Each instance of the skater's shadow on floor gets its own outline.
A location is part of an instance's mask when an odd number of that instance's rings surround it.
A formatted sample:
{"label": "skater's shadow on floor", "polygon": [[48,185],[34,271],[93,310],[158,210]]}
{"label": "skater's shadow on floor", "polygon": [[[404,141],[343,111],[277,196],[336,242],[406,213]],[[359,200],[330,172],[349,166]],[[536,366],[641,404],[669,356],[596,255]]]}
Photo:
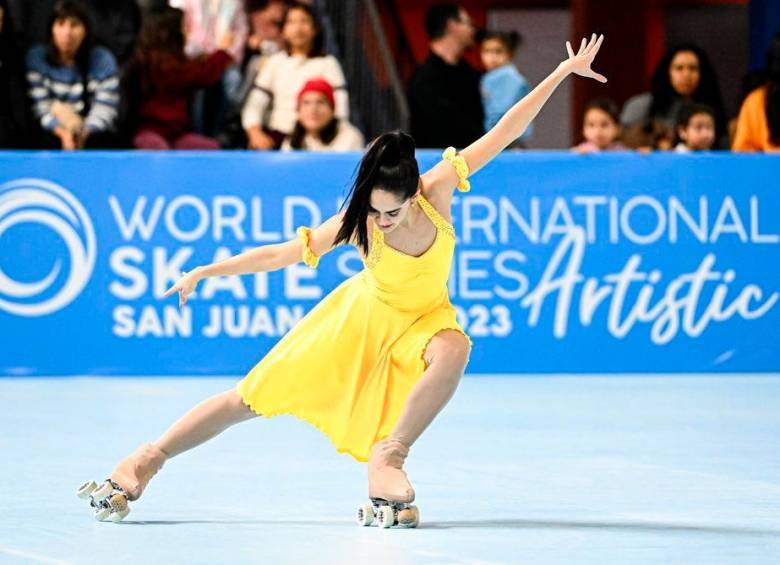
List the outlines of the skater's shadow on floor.
{"label": "skater's shadow on floor", "polygon": [[[586,530],[614,530],[632,532],[669,533],[676,534],[683,532],[720,535],[780,536],[780,530],[776,530],[746,527],[698,524],[681,524],[637,521],[633,522],[539,520],[507,519],[423,522],[418,529],[448,529],[471,528],[500,529],[520,529],[524,530],[541,529],[559,530],[563,529]],[[124,520],[122,525],[148,525],[231,524],[274,526],[341,526],[354,524],[353,520],[296,520],[274,519],[227,519],[225,520],[160,520],[140,521]]]}
{"label": "skater's shadow on floor", "polygon": [[340,520],[336,519],[330,520],[325,519],[321,520],[296,520],[274,519],[226,519],[222,520],[150,520],[146,521],[136,520],[125,520],[120,523],[123,525],[131,525],[135,526],[144,525],[188,525],[192,524],[235,525],[244,525],[285,526],[289,525],[294,526],[331,526],[335,525],[342,526],[346,524],[354,524],[354,520]]}
{"label": "skater's shadow on floor", "polygon": [[420,525],[427,529],[488,528],[505,529],[565,529],[588,530],[619,530],[635,532],[676,533],[682,532],[725,535],[745,535],[780,536],[780,530],[763,529],[747,527],[695,524],[682,524],[635,521],[637,522],[576,521],[533,520],[512,519],[494,519],[490,520],[454,521],[429,522]]}

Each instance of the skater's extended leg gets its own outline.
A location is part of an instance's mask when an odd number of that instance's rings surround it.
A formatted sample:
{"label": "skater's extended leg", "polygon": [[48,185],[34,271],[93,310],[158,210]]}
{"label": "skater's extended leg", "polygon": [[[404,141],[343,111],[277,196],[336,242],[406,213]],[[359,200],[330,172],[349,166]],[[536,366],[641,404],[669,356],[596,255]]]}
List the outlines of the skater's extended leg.
{"label": "skater's extended leg", "polygon": [[414,491],[402,468],[410,447],[419,437],[454,394],[467,363],[471,345],[465,336],[453,330],[439,332],[431,341],[425,352],[425,359],[428,366],[407,399],[400,417],[390,436],[374,445],[368,463],[369,497],[399,502],[413,502]]}
{"label": "skater's extended leg", "polygon": [[231,389],[211,397],[194,407],[170,427],[155,443],[169,458],[173,457],[197,446],[214,437],[233,425],[257,416],[243,402],[235,389]]}
{"label": "skater's extended leg", "polygon": [[130,501],[140,497],[150,479],[163,465],[166,460],[192,448],[212,438],[234,424],[250,419],[256,415],[245,405],[234,389],[230,389],[207,399],[193,408],[177,421],[154,443],[146,443],[120,462],[111,474],[110,479],[120,485],[127,494]]}

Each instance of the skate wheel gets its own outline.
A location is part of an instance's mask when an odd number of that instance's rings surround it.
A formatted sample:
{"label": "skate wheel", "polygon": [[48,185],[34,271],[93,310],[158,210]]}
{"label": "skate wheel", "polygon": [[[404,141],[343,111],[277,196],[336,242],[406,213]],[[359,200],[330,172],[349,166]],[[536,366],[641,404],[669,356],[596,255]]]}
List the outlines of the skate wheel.
{"label": "skate wheel", "polygon": [[127,499],[124,494],[118,492],[111,495],[107,502],[113,513],[114,512],[122,512],[128,509],[128,503]]}
{"label": "skate wheel", "polygon": [[96,510],[94,516],[96,520],[101,521],[105,521],[111,513],[111,508],[107,507],[101,507]]}
{"label": "skate wheel", "polygon": [[399,525],[408,528],[416,528],[419,524],[419,509],[415,506],[410,506],[403,509],[398,512],[398,521]]}
{"label": "skate wheel", "polygon": [[389,528],[393,526],[395,522],[395,513],[392,507],[388,506],[380,506],[377,512],[378,526],[381,528]]}
{"label": "skate wheel", "polygon": [[113,490],[113,486],[109,481],[105,481],[90,494],[95,502],[99,502],[103,500],[109,496]]}
{"label": "skate wheel", "polygon": [[93,481],[88,481],[83,484],[77,491],[77,495],[80,499],[84,499],[88,498],[91,493],[97,488],[97,484]]}
{"label": "skate wheel", "polygon": [[129,507],[127,507],[123,510],[119,511],[114,511],[110,513],[109,518],[110,521],[116,523],[121,521],[128,515],[130,511]]}
{"label": "skate wheel", "polygon": [[373,522],[375,516],[373,506],[372,504],[363,504],[358,508],[357,513],[357,521],[359,525],[364,526],[370,526]]}

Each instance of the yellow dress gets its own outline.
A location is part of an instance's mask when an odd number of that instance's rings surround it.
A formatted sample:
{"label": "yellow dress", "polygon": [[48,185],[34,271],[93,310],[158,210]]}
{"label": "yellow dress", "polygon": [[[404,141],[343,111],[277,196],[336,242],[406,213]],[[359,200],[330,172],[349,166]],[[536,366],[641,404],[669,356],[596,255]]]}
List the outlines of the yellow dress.
{"label": "yellow dress", "polygon": [[[371,446],[391,433],[407,397],[427,366],[422,356],[429,341],[440,331],[451,329],[466,335],[458,322],[448,296],[447,283],[455,245],[454,229],[421,194],[416,201],[437,229],[435,240],[429,249],[417,258],[385,245],[383,233],[372,223],[370,253],[364,260],[364,269],[338,286],[288,332],[236,387],[243,401],[256,413],[268,417],[284,414],[294,415],[312,424],[329,437],[339,452],[347,452],[359,461],[367,461]],[[308,247],[309,228],[300,228],[299,234],[304,244],[304,261],[315,266],[318,260]]]}

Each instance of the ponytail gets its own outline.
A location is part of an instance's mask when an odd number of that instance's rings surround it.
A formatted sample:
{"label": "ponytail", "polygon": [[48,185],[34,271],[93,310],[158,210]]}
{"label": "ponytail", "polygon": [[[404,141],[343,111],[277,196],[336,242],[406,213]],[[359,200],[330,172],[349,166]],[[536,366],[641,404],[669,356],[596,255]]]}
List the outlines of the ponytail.
{"label": "ponytail", "polygon": [[381,135],[370,144],[359,165],[356,178],[350,189],[344,205],[346,208],[341,227],[334,241],[334,245],[355,240],[358,246],[367,256],[369,244],[366,223],[370,206],[370,197],[373,189],[377,188],[393,193],[405,201],[416,193],[419,182],[419,170],[415,155],[415,143],[411,136],[399,130],[395,130]]}

